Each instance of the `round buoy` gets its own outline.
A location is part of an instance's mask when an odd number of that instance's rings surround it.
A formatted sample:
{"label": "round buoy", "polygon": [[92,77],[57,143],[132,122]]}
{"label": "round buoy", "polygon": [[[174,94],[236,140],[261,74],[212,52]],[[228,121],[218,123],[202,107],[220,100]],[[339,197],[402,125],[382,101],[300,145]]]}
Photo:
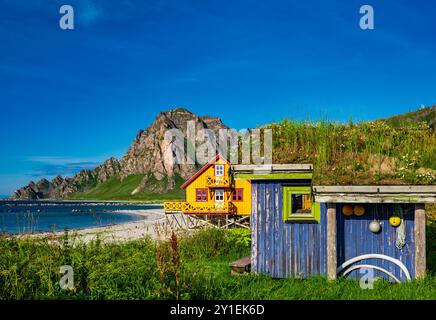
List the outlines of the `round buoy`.
{"label": "round buoy", "polygon": [[371,232],[376,233],[380,232],[381,228],[381,223],[378,221],[375,220],[373,221],[369,224],[369,228]]}
{"label": "round buoy", "polygon": [[353,207],[350,205],[344,205],[342,208],[342,213],[346,216],[351,216],[353,213]]}
{"label": "round buoy", "polygon": [[365,209],[363,205],[357,205],[355,206],[354,207],[354,213],[356,216],[360,216],[364,215],[365,211]]}
{"label": "round buoy", "polygon": [[394,227],[398,227],[401,223],[401,218],[397,216],[391,216],[389,219],[389,223]]}

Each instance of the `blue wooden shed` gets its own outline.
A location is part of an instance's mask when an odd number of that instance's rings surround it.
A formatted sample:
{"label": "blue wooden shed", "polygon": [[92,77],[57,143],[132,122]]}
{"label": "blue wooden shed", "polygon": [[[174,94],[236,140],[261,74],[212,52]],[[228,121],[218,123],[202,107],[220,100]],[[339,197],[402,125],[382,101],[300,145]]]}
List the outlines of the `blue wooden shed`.
{"label": "blue wooden shed", "polygon": [[252,202],[251,225],[252,242],[251,253],[251,269],[253,273],[266,274],[276,278],[291,277],[303,278],[312,275],[325,275],[332,279],[342,276],[361,277],[362,271],[371,270],[374,276],[387,278],[397,282],[424,277],[426,265],[425,248],[425,203],[436,203],[436,186],[313,186],[312,181],[312,164],[289,164],[287,165],[234,165],[232,168],[235,179],[250,179],[252,187]]}

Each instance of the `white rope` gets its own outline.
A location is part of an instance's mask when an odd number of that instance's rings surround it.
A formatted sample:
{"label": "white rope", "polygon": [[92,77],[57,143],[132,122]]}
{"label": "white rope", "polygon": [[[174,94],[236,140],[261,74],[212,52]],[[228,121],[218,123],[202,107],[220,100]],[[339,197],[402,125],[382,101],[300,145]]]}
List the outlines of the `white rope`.
{"label": "white rope", "polygon": [[399,214],[401,221],[400,225],[396,228],[396,247],[400,250],[403,248],[406,242],[405,221],[404,217],[403,208],[400,206],[398,206]]}

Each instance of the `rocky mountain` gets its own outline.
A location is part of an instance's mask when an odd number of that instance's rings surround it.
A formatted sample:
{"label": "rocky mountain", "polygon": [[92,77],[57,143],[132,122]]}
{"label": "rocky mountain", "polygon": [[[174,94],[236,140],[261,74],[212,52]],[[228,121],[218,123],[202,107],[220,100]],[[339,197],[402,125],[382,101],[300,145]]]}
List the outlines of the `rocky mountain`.
{"label": "rocky mountain", "polygon": [[63,178],[59,175],[50,181],[44,178],[37,182],[36,183],[32,181],[27,185],[17,190],[12,196],[13,199],[27,200],[50,199],[61,199],[73,193],[83,191],[93,187],[99,183],[103,183],[120,172],[120,165],[118,160],[114,158],[110,158],[93,170],[83,170],[81,171],[73,177],[69,178],[70,177]]}
{"label": "rocky mountain", "polygon": [[178,108],[170,111],[160,113],[149,128],[139,131],[128,150],[119,162],[115,157],[109,159],[93,170],[82,170],[73,177],[63,178],[59,176],[50,181],[42,179],[36,183],[32,181],[26,186],[19,189],[13,194],[11,198],[24,200],[47,199],[63,199],[73,194],[90,190],[114,177],[119,177],[121,181],[132,175],[143,175],[142,180],[131,193],[135,194],[140,192],[161,193],[178,187],[177,181],[188,178],[198,170],[198,165],[190,164],[177,164],[172,156],[174,147],[171,142],[165,139],[165,132],[170,129],[178,129],[186,136],[188,121],[193,121],[196,131],[205,128],[210,129],[217,133],[220,128],[227,128],[219,118],[207,116],[198,116],[183,108]]}
{"label": "rocky mountain", "polygon": [[[171,129],[178,129],[186,136],[188,122],[193,120],[196,132],[201,129],[207,128],[212,130],[217,133],[219,129],[226,127],[219,118],[207,116],[200,117],[182,108],[167,111],[159,114],[153,123],[148,129],[139,131],[135,139],[127,152],[123,157],[120,162],[121,169],[120,174],[121,178],[136,174],[143,174],[145,175],[139,186],[132,193],[137,193],[141,191],[156,192],[163,192],[174,189],[176,185],[176,176],[187,179],[191,176],[198,170],[198,166],[193,164],[182,164],[174,163],[171,148],[171,142],[164,138],[165,132]],[[149,183],[151,179],[154,183]]]}

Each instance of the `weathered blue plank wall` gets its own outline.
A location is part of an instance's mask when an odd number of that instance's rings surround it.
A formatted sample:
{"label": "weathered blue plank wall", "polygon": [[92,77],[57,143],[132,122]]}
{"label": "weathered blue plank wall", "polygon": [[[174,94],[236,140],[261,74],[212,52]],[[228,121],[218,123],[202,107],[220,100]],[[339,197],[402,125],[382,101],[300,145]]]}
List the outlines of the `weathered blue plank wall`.
{"label": "weathered blue plank wall", "polygon": [[[292,276],[297,277],[305,277],[309,275],[325,275],[327,271],[327,242],[326,204],[321,204],[321,223],[288,223],[283,221],[282,198],[282,181],[252,181],[252,217],[251,221],[252,243],[252,271],[261,274],[268,274],[273,277],[279,278]],[[415,273],[414,266],[414,205],[402,205],[406,213],[406,244],[401,250],[396,248],[395,244],[396,236],[396,229],[389,224],[388,219],[394,211],[394,204],[365,204],[366,214],[361,217],[352,216],[348,218],[342,214],[342,204],[337,204],[337,248],[338,266],[349,259],[364,254],[375,253],[384,254],[398,259],[405,264],[413,278]],[[401,280],[405,279],[404,275],[396,265],[387,261],[376,259],[370,259],[359,262],[379,266],[391,272]],[[372,219],[380,219],[382,223],[382,229],[380,233],[374,234],[367,228]],[[388,277],[383,273],[375,270],[375,276]],[[358,270],[352,272],[350,276],[360,276]]]}
{"label": "weathered blue plank wall", "polygon": [[252,228],[252,271],[261,274],[268,274],[273,277],[279,278],[291,276],[298,277],[305,277],[309,275],[325,275],[327,270],[326,240],[327,236],[326,223],[326,204],[321,204],[321,223],[284,223],[282,216],[282,186],[280,181],[269,182],[261,181],[252,181],[252,218],[251,222]]}
{"label": "weathered blue plank wall", "polygon": [[[405,214],[406,244],[401,250],[395,246],[396,238],[396,229],[390,225],[388,219],[395,211],[393,204],[365,204],[365,214],[361,217],[352,216],[348,218],[342,214],[342,204],[337,204],[337,248],[338,266],[349,259],[359,255],[374,253],[383,254],[398,259],[404,263],[413,278],[415,273],[414,266],[415,253],[414,246],[414,205],[407,204],[402,206]],[[401,272],[400,268],[391,262],[378,259],[370,259],[368,260],[363,260],[358,264],[369,264],[381,267],[392,273],[401,280],[405,280],[404,274]],[[368,225],[374,219],[379,219],[382,223],[381,233],[375,234],[369,230]],[[350,276],[360,277],[359,270],[351,272]],[[379,271],[375,271],[375,275],[387,278],[387,276]]]}

